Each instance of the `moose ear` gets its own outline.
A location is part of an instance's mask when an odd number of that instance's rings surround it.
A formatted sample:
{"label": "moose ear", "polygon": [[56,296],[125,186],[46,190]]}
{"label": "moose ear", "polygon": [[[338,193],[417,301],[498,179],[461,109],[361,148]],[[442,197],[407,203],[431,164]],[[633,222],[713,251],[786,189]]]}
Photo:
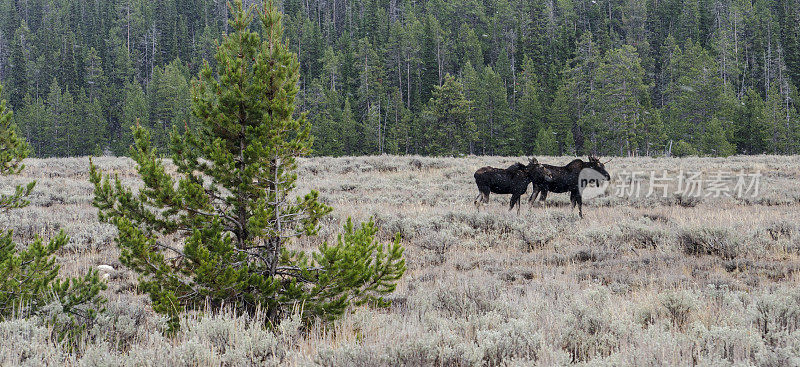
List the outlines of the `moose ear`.
{"label": "moose ear", "polygon": [[530,157],[529,160],[529,164],[538,164],[538,160],[534,157]]}

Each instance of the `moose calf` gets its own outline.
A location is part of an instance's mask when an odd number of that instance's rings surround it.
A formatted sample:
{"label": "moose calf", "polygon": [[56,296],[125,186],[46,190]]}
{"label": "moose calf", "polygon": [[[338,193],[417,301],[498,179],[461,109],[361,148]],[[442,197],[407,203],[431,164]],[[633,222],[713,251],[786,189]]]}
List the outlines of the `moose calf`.
{"label": "moose calf", "polygon": [[478,187],[479,193],[474,202],[477,208],[482,203],[488,203],[490,193],[503,194],[511,194],[510,207],[510,211],[517,204],[519,214],[520,207],[520,196],[526,192],[528,184],[533,182],[535,187],[551,180],[552,176],[548,169],[538,162],[535,158],[531,158],[527,166],[520,163],[516,163],[506,169],[496,168],[487,166],[478,169],[474,174],[475,181]]}

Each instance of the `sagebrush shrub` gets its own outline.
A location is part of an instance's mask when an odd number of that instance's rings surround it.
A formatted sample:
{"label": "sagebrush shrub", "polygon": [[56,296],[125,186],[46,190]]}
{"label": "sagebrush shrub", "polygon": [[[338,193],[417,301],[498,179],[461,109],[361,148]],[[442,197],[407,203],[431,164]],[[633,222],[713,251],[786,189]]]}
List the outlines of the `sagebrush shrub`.
{"label": "sagebrush shrub", "polygon": [[715,228],[702,227],[696,228],[682,229],[677,235],[677,239],[678,243],[686,254],[695,255],[713,255],[721,257],[725,259],[732,259],[738,256],[742,251],[741,240],[725,228]]}

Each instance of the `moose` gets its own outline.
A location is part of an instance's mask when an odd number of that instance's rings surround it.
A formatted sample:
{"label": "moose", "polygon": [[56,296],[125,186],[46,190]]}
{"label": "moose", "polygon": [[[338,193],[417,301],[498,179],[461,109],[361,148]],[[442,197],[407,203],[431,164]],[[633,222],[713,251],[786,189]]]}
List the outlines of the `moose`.
{"label": "moose", "polygon": [[582,170],[587,169],[591,169],[602,175],[606,180],[610,180],[610,175],[605,169],[604,164],[611,161],[601,162],[597,156],[588,156],[589,162],[585,162],[580,159],[576,159],[565,166],[542,165],[552,174],[552,179],[548,181],[533,182],[533,191],[529,198],[529,203],[533,203],[537,196],[540,195],[540,200],[544,205],[548,192],[561,193],[569,192],[572,209],[577,205],[579,209],[579,214],[581,218],[583,217],[582,210],[582,200],[581,191],[579,185],[579,177]]}
{"label": "moose", "polygon": [[476,207],[480,208],[480,203],[488,203],[490,193],[503,194],[512,194],[509,211],[517,204],[518,214],[520,210],[520,196],[525,193],[529,184],[533,182],[535,187],[539,186],[552,179],[551,173],[541,164],[534,158],[530,158],[527,166],[521,163],[516,163],[505,169],[486,166],[479,169],[474,173],[475,181],[478,187],[479,193],[474,202]]}

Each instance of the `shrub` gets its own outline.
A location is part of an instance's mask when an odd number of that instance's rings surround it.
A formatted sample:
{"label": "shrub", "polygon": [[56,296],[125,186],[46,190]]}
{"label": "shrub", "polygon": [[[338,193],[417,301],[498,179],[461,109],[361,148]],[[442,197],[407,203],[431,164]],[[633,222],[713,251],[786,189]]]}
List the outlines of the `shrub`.
{"label": "shrub", "polygon": [[668,317],[671,321],[674,327],[680,330],[684,330],[690,319],[691,313],[695,307],[695,301],[688,293],[682,292],[669,292],[660,296],[659,299],[660,304]]}
{"label": "shrub", "polygon": [[689,143],[688,143],[683,140],[679,140],[675,145],[672,150],[672,155],[676,157],[697,156],[699,154],[696,148]]}
{"label": "shrub", "polygon": [[542,338],[536,330],[536,325],[529,320],[517,319],[512,319],[507,322],[503,323],[492,329],[479,331],[477,335],[477,341],[480,348],[482,349],[484,357],[484,364],[488,365],[497,366],[501,365],[505,362],[518,358],[523,358],[528,361],[534,361],[537,359],[542,342]]}
{"label": "shrub", "polygon": [[702,228],[685,229],[678,233],[678,242],[683,249],[684,253],[692,255],[714,255],[719,256],[725,259],[732,259],[739,255],[741,251],[741,245],[740,240],[731,234],[725,228]]}
{"label": "shrub", "polygon": [[621,241],[630,243],[636,248],[641,248],[645,249],[650,248],[656,248],[664,242],[666,236],[664,230],[656,227],[654,222],[652,220],[641,218],[640,220],[624,223],[620,225],[620,233],[619,238]]}
{"label": "shrub", "polygon": [[757,329],[765,343],[774,347],[784,347],[792,337],[796,337],[797,330],[800,330],[800,293],[794,291],[785,291],[774,294],[766,294],[759,296],[751,306],[751,313],[754,318],[754,322]]}
{"label": "shrub", "polygon": [[590,290],[574,301],[566,318],[565,325],[566,329],[562,337],[562,346],[570,355],[573,362],[586,362],[597,356],[608,356],[619,350],[622,331],[613,321],[609,312],[609,295],[605,288]]}

